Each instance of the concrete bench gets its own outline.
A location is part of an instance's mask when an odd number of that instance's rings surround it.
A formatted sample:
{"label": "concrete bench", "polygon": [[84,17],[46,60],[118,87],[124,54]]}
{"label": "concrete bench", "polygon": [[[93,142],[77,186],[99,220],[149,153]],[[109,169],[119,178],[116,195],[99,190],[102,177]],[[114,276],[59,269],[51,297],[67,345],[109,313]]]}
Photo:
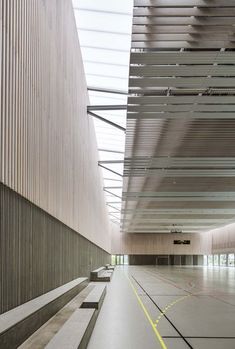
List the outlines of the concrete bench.
{"label": "concrete bench", "polygon": [[105,267],[101,267],[91,272],[90,276],[90,280],[92,281],[109,282],[111,278],[112,274],[110,271],[111,270],[106,270]]}
{"label": "concrete bench", "polygon": [[98,310],[101,306],[103,302],[106,292],[106,285],[97,285],[88,295],[83,302],[81,306],[81,308],[94,308]]}
{"label": "concrete bench", "polygon": [[34,332],[54,315],[67,303],[79,293],[83,289],[87,286],[88,282],[87,278],[78,278],[57,288],[42,295],[7,312],[0,315],[0,348],[9,349],[17,348],[21,344]]}
{"label": "concrete bench", "polygon": [[91,334],[95,324],[96,318],[96,309],[84,309],[78,308],[55,335],[48,344],[44,349],[86,349]]}
{"label": "concrete bench", "polygon": [[92,271],[91,274],[93,274],[97,276],[97,277],[101,275],[105,269],[105,267],[101,267],[97,269]]}
{"label": "concrete bench", "polygon": [[106,270],[114,270],[115,266],[109,265],[111,264],[106,264],[105,267]]}

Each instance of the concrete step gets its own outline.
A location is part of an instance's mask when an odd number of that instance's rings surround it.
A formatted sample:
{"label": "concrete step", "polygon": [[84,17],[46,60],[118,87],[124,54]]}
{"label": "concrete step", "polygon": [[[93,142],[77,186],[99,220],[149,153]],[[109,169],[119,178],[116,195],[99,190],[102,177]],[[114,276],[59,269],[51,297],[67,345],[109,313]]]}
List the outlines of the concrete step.
{"label": "concrete step", "polygon": [[81,308],[92,308],[99,309],[102,305],[106,292],[106,285],[97,285],[88,295],[83,302],[81,306]]}
{"label": "concrete step", "polygon": [[56,334],[44,349],[86,349],[91,334],[96,320],[95,309],[82,309],[80,308],[75,311],[62,327]]}
{"label": "concrete step", "polygon": [[0,348],[9,349],[15,349],[21,344],[34,332],[39,328],[61,309],[61,308],[73,298],[83,289],[88,285],[88,278],[78,278],[42,295],[7,312],[0,315]]}
{"label": "concrete step", "polygon": [[106,267],[101,267],[91,272],[90,276],[90,280],[92,281],[101,282],[109,282],[112,276],[112,274],[113,270],[107,270]]}

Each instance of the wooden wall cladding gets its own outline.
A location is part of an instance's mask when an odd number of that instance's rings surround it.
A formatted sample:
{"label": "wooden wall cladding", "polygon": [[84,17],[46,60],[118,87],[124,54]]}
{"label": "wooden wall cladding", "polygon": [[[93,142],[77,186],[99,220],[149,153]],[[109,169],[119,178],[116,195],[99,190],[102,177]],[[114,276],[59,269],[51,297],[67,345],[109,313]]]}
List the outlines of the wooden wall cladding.
{"label": "wooden wall cladding", "polygon": [[87,115],[86,110],[88,100],[86,83],[71,0],[0,0],[0,103],[1,107],[0,120],[0,181],[49,213],[70,227],[105,249],[110,250],[109,223],[104,198],[100,173],[97,165],[98,155],[93,122]]}
{"label": "wooden wall cladding", "polygon": [[[211,237],[208,233],[196,234],[198,233],[190,234],[158,234],[138,233],[120,234],[119,235],[117,231],[116,234],[113,234],[112,243],[112,254],[144,255],[154,255],[158,254],[167,255],[198,255],[207,254],[211,253]],[[190,240],[190,244],[186,245],[182,244],[176,246],[173,241],[177,239]]]}
{"label": "wooden wall cladding", "polygon": [[110,263],[110,255],[106,252],[41,209],[12,190],[0,183],[0,292],[0,313],[7,311],[42,294],[76,278],[80,276],[89,276],[90,271],[95,269],[100,266]]}
{"label": "wooden wall cladding", "polygon": [[215,229],[210,231],[208,234],[210,234],[212,239],[212,253],[227,253],[232,252],[230,253],[235,253],[235,223],[226,226]]}

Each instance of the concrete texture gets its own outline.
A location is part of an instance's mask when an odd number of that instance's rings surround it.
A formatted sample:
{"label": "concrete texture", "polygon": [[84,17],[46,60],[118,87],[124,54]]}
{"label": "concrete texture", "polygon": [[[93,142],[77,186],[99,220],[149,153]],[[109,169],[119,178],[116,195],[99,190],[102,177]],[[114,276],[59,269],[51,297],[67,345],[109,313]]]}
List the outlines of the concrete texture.
{"label": "concrete texture", "polygon": [[53,316],[76,295],[87,286],[87,278],[79,278],[59,288],[26,303],[0,316],[0,348],[9,349],[15,349],[21,344],[34,332]]}
{"label": "concrete texture", "polygon": [[27,302],[76,278],[81,277],[90,276],[90,271],[107,263],[110,262],[110,255],[106,252],[82,236],[12,190],[0,183],[0,283],[1,287],[0,296],[0,314]]}
{"label": "concrete texture", "polygon": [[82,345],[82,341],[92,322],[92,320],[95,316],[95,309],[80,309],[80,308],[75,310],[75,311],[66,322],[60,330],[52,339],[44,349],[77,349],[86,348],[86,344]]}
{"label": "concrete texture", "polygon": [[78,295],[67,304],[53,317],[43,326],[37,331],[20,346],[19,349],[44,349],[45,347],[54,336],[61,328],[74,312],[75,310],[79,308],[83,301],[94,287],[94,286],[89,284],[85,289],[81,291]]}

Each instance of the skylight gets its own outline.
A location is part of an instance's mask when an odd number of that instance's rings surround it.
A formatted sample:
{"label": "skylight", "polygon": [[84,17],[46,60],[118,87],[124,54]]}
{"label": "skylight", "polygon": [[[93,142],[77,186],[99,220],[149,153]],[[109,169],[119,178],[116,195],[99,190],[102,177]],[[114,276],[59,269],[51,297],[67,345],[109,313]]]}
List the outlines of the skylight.
{"label": "skylight", "polygon": [[[127,99],[130,49],[131,43],[131,28],[132,22],[133,0],[73,0],[74,11],[82,53],[88,87],[94,90],[89,90],[90,105],[127,105]],[[111,220],[117,223],[120,223],[121,198],[122,194],[122,180],[123,166],[125,142],[125,133],[121,130],[94,117],[95,127],[100,158],[103,174],[104,186],[106,194],[106,199]],[[111,111],[95,111],[95,113],[112,122],[125,128],[126,124],[126,110],[113,110]],[[121,91],[125,94],[99,92],[94,89]],[[121,161],[116,163],[103,163],[103,161],[114,161],[112,160]],[[111,169],[112,171],[105,169],[105,167]]]}

